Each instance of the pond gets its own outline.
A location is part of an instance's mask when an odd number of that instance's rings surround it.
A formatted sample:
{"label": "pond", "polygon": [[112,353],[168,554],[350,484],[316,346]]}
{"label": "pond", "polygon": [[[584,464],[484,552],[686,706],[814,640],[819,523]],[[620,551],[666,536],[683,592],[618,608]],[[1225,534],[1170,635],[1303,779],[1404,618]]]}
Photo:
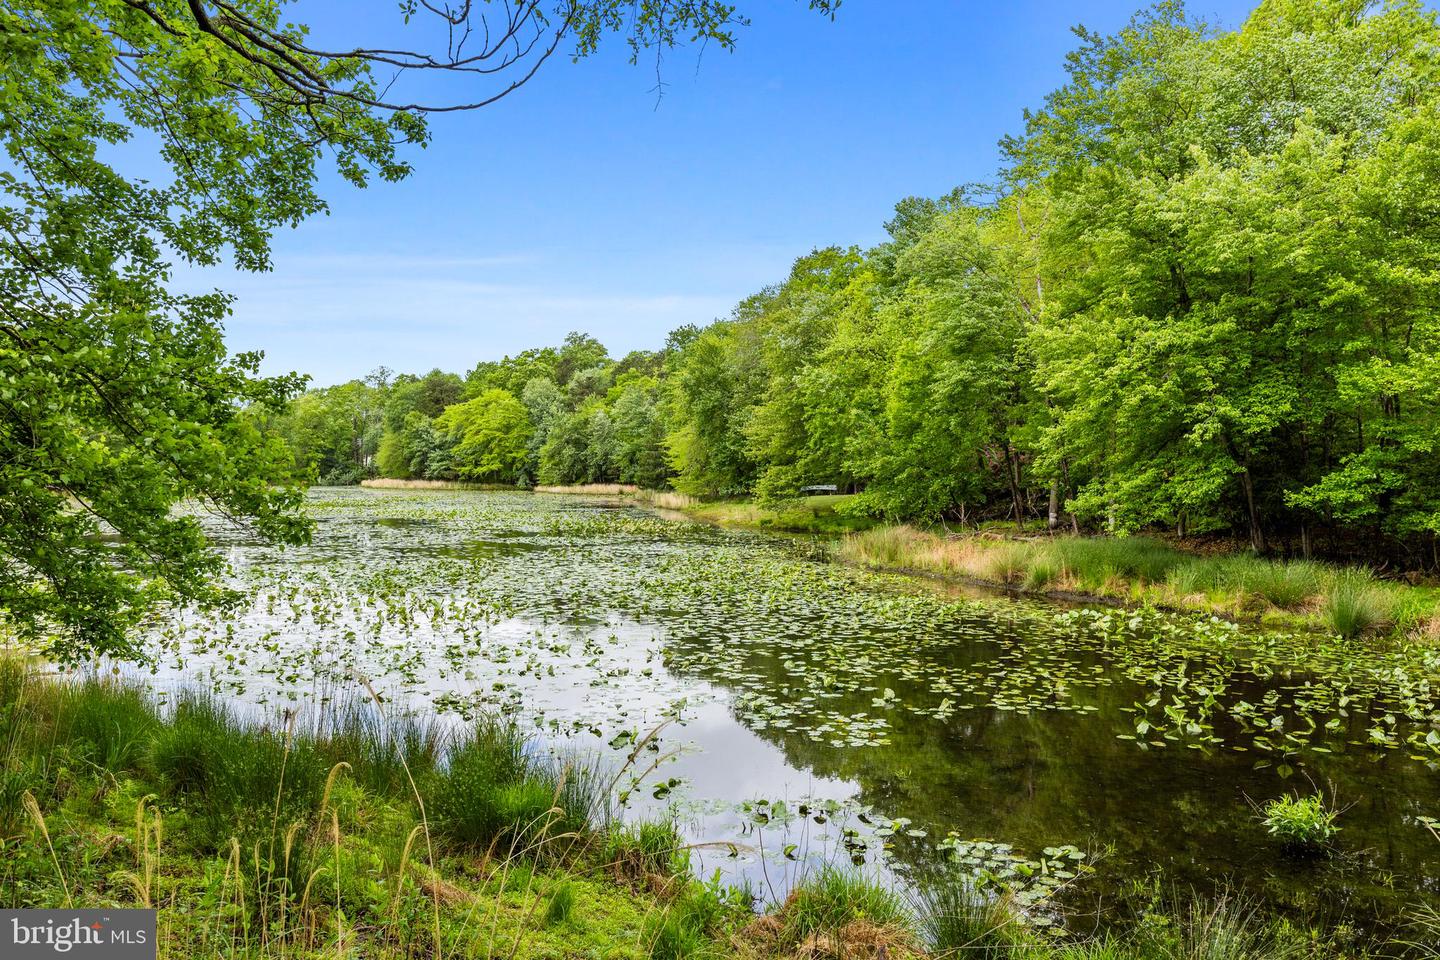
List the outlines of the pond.
{"label": "pond", "polygon": [[[616,784],[632,816],[671,810],[695,840],[716,842],[700,859],[777,897],[806,862],[843,856],[905,883],[948,864],[1002,878],[1043,917],[1083,930],[1134,914],[1157,896],[1240,889],[1268,910],[1398,938],[1411,910],[1440,901],[1440,843],[1424,819],[1440,815],[1440,654],[1430,650],[1374,651],[1315,636],[1261,635],[1225,622],[1151,612],[1073,609],[1001,597],[957,596],[930,582],[868,573],[828,562],[816,543],[719,529],[604,499],[512,493],[383,491],[315,488],[309,500],[318,525],[312,546],[284,549],[253,542],[218,522],[211,527],[247,600],[225,621],[181,613],[156,623],[148,636],[158,684],[200,684],[266,711],[357,695],[365,677],[394,705],[462,718],[484,711],[511,714],[552,748],[596,755],[616,770],[647,734],[655,735]],[[1256,808],[1273,797],[1319,790],[1341,808],[1336,855],[1298,860],[1267,835]]]}

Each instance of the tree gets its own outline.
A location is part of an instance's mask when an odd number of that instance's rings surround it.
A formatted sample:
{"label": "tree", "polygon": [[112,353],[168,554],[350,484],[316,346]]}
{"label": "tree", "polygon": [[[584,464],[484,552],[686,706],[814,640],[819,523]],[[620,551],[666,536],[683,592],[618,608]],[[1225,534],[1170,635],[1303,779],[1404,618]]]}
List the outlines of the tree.
{"label": "tree", "polygon": [[615,444],[615,470],[618,481],[652,489],[662,488],[667,483],[669,474],[664,445],[665,429],[654,396],[658,383],[652,378],[643,377],[630,380],[620,387],[609,416],[614,424]]}
{"label": "tree", "polygon": [[1434,15],[1406,2],[1379,8],[1361,0],[1312,3],[1268,0],[1238,32],[1218,34],[1174,4],[1161,4],[1112,38],[1081,32],[1081,48],[1070,58],[1071,79],[1007,146],[1013,190],[1046,192],[1049,216],[1039,232],[1039,258],[1050,278],[1041,322],[1026,337],[1053,420],[1043,440],[1052,463],[1062,450],[1078,476],[1075,509],[1119,530],[1164,523],[1183,530],[1236,529],[1264,552],[1277,536],[1296,539],[1307,553],[1318,527],[1335,539],[1357,537],[1373,555],[1434,553],[1436,527],[1434,405],[1436,214],[1436,91],[1430,54],[1440,36]]}
{"label": "tree", "polygon": [[566,335],[563,345],[558,349],[554,378],[561,387],[569,387],[573,378],[582,371],[588,371],[609,363],[608,350],[600,342],[590,335],[578,332],[572,332]]}
{"label": "tree", "polygon": [[[278,540],[294,542],[307,536],[291,460],[257,425],[302,386],[298,377],[261,378],[258,354],[228,355],[220,330],[230,302],[223,294],[181,296],[167,290],[172,263],[215,264],[228,252],[241,270],[266,270],[271,232],[326,209],[316,190],[317,162],[327,155],[350,183],[398,179],[410,172],[397,147],[426,140],[425,113],[481,107],[515,91],[563,44],[578,58],[593,53],[607,34],[621,34],[632,58],[696,39],[730,47],[742,19],[728,2],[641,0],[538,0],[422,9],[439,15],[450,43],[444,52],[408,51],[392,39],[337,49],[282,19],[279,5],[255,0],[56,0],[42,4],[0,3],[0,136],[8,158],[0,186],[0,605],[13,627],[59,656],[93,650],[130,654],[127,629],[158,600],[217,600],[220,559],[208,550],[197,519],[171,508],[191,500]],[[405,93],[405,78],[440,71],[468,82],[465,95],[450,103],[421,103]],[[155,144],[162,173],[141,162],[142,175],[119,167],[117,144]],[[812,0],[811,6],[831,13],[831,0]],[[95,534],[118,533],[115,549]],[[407,21],[423,8],[402,4]]]}
{"label": "tree", "polygon": [[435,422],[435,427],[451,443],[450,466],[461,479],[513,483],[522,483],[529,479],[527,472],[529,444],[533,430],[526,408],[514,395],[500,389],[492,389],[471,400],[447,408]]}

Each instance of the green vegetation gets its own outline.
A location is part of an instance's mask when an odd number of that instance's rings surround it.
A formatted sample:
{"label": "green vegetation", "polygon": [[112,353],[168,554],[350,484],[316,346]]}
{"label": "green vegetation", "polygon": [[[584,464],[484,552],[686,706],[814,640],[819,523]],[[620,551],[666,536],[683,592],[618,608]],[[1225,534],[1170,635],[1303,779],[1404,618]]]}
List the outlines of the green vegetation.
{"label": "green vegetation", "polygon": [[[1440,167],[1436,87],[1425,79],[1440,30],[1434,14],[1410,3],[1316,5],[1268,0],[1237,30],[1222,33],[1169,2],[1144,11],[1113,37],[1079,30],[1068,78],[1003,146],[1007,165],[994,188],[900,202],[886,242],[872,249],[825,247],[797,260],[785,280],[744,300],[726,320],[674,331],[661,349],[615,359],[587,334],[477,366],[464,379],[441,373],[373,382],[377,408],[426,381],[460,408],[507,411],[485,444],[463,443],[449,412],[398,406],[379,432],[356,428],[344,450],[384,450],[354,461],[357,470],[399,477],[465,477],[554,485],[631,484],[705,498],[697,516],[729,523],[825,535],[861,530],[877,521],[982,529],[999,524],[1119,537],[1116,546],[1036,565],[1020,552],[991,555],[989,579],[1038,587],[1074,574],[1093,587],[1114,579],[1158,583],[1153,570],[1127,571],[1136,533],[1172,531],[1188,542],[1247,543],[1258,557],[1316,558],[1417,572],[1440,564],[1435,357],[1440,343],[1432,285],[1435,219],[1427,198]],[[1235,590],[1286,611],[1318,605],[1334,631],[1354,637],[1416,616],[1385,600],[1395,592],[1366,582],[1338,583],[1318,566],[1240,561],[1228,572],[1218,566],[1172,571],[1179,595]],[[819,483],[859,493],[823,506],[802,493]],[[294,443],[305,462],[304,431],[282,418],[277,428]],[[350,383],[326,392],[345,398],[364,386]]]}
{"label": "green vegetation", "polygon": [[[938,956],[1002,942],[1038,960],[1075,960],[1101,956],[1093,944],[1055,942],[1004,902],[986,901],[963,878],[935,886],[915,905],[850,868],[823,866],[806,874],[770,915],[755,916],[747,889],[692,879],[688,852],[672,824],[607,824],[574,811],[601,806],[594,795],[564,787],[564,770],[536,759],[511,728],[488,723],[455,736],[409,717],[385,719],[374,703],[348,703],[307,733],[293,716],[280,729],[242,724],[212,699],[184,695],[165,712],[140,688],[110,679],[58,681],[13,658],[0,659],[0,837],[0,899],[8,906],[152,906],[160,909],[160,956],[320,957],[342,945],[371,957],[502,955],[526,958],[596,955],[666,960],[924,956],[922,932]],[[1104,948],[1113,957],[1188,957],[1229,944],[1263,945],[1255,916],[1233,914],[1223,904],[1200,922],[1156,923]],[[1283,956],[1262,950],[1239,957]],[[493,795],[524,799],[491,803]]]}
{"label": "green vegetation", "polygon": [[822,536],[834,536],[870,528],[876,524],[873,519],[844,512],[841,506],[853,498],[846,495],[820,495],[794,498],[768,503],[740,501],[697,502],[685,508],[687,513],[694,518],[723,525]]}
{"label": "green vegetation", "polygon": [[[160,956],[301,957],[332,955],[339,944],[368,957],[445,956],[581,957],[599,949],[605,957],[694,956],[663,953],[656,917],[686,917],[705,945],[749,915],[749,902],[692,881],[669,825],[607,826],[592,782],[538,758],[510,727],[486,723],[454,736],[409,717],[386,720],[373,703],[352,703],[323,719],[319,733],[301,732],[294,716],[280,729],[241,723],[212,699],[184,695],[165,712],[140,688],[112,680],[57,681],[13,658],[0,659],[0,840],[0,900],[7,906],[152,906],[160,908]],[[664,881],[657,891],[636,883],[647,874],[611,859],[619,834],[669,846],[643,864]]]}
{"label": "green vegetation", "polygon": [[1065,536],[1021,540],[971,535],[948,537],[902,525],[881,527],[843,538],[833,551],[842,560],[877,569],[906,570],[996,583],[1038,592],[1060,591],[1211,613],[1309,625],[1349,639],[1390,629],[1429,640],[1440,638],[1440,592],[1377,579],[1369,570],[1298,560],[1272,560],[1246,555],[1199,556],[1147,537],[1088,538]]}
{"label": "green vegetation", "polygon": [[[582,59],[616,36],[633,58],[693,42],[732,47],[742,16],[731,3],[577,0],[557,9],[546,0],[466,5],[455,11],[403,3],[393,29],[433,16],[450,38],[473,31],[506,39],[489,52],[461,56],[455,44],[411,51],[399,37],[316,37],[294,12],[261,0],[214,3],[57,1],[0,8],[0,141],[7,159],[0,199],[0,616],[59,655],[131,651],[129,630],[161,601],[220,603],[229,598],[216,585],[223,559],[209,549],[194,516],[176,506],[198,501],[283,544],[306,537],[299,484],[313,466],[329,479],[349,483],[373,473],[382,440],[386,467],[424,476],[435,449],[457,447],[456,476],[507,479],[526,436],[510,406],[491,403],[437,437],[427,419],[459,399],[444,376],[422,382],[385,437],[374,383],[348,385],[288,403],[305,385],[302,376],[261,377],[259,352],[230,353],[221,328],[232,299],[221,292],[183,294],[170,282],[178,269],[232,264],[251,273],[269,270],[271,235],[328,208],[318,189],[325,157],[350,186],[403,179],[412,169],[400,152],[429,140],[425,116],[434,109],[476,110],[518,90],[559,47]],[[452,103],[428,103],[404,92],[416,75],[449,74]],[[645,398],[635,393],[617,406],[616,438],[645,428]],[[809,8],[833,15],[833,0],[810,0]]]}
{"label": "green vegetation", "polygon": [[901,931],[902,936],[909,922],[909,913],[903,900],[897,895],[851,870],[833,866],[825,866],[802,880],[784,904],[782,936],[792,944],[799,944],[816,937],[825,935],[838,936],[851,924],[862,923],[885,930]]}
{"label": "green vegetation", "polygon": [[1286,848],[1300,852],[1314,852],[1322,849],[1340,829],[1334,823],[1340,812],[1328,805],[1323,795],[1313,794],[1305,796],[1284,796],[1271,801],[1262,808],[1262,819],[1270,834],[1279,839]]}
{"label": "green vegetation", "polygon": [[984,891],[969,877],[959,873],[922,883],[918,892],[922,930],[929,944],[937,954],[977,958],[981,960],[1004,960],[1023,950],[1033,938],[1033,932],[1027,928],[1023,916],[1005,894]]}

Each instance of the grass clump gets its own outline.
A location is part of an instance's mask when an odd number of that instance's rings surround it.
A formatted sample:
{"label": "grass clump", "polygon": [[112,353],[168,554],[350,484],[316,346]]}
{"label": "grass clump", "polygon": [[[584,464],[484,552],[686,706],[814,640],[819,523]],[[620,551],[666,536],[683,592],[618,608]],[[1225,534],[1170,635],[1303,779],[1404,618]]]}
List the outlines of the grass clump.
{"label": "grass clump", "polygon": [[1028,580],[1029,554],[1024,545],[1016,544],[1004,544],[989,551],[984,570],[986,578],[1007,585],[1014,584],[1024,580]]}
{"label": "grass clump", "polygon": [[1322,850],[1340,829],[1334,824],[1340,812],[1328,805],[1322,796],[1316,794],[1305,796],[1285,796],[1272,800],[1262,808],[1261,817],[1269,833],[1279,839],[1284,847],[1293,852],[1313,853]]}
{"label": "grass clump", "polygon": [[551,888],[546,902],[544,922],[550,926],[568,922],[572,919],[577,901],[577,894],[575,884],[568,880],[562,880]]}
{"label": "grass clump", "polygon": [[1194,899],[1177,922],[1166,921],[1152,925],[1132,940],[1132,955],[1150,960],[1287,960],[1301,955],[1306,949],[1299,941],[1282,939],[1266,928],[1254,907],[1243,900],[1224,896],[1212,901]]}
{"label": "grass clump", "polygon": [[1024,585],[1027,590],[1036,591],[1045,590],[1058,582],[1063,574],[1063,568],[1059,561],[1047,554],[1033,558],[1025,571],[1024,578]]}
{"label": "grass clump", "polygon": [[1248,592],[1259,596],[1278,608],[1296,610],[1322,590],[1322,569],[1319,565],[1305,561],[1282,562],[1252,559],[1246,565],[1242,578],[1243,588]]}
{"label": "grass clump", "polygon": [[1380,629],[1391,624],[1395,606],[1391,595],[1365,572],[1348,570],[1336,576],[1327,593],[1324,610],[1330,628],[1341,637],[1354,638]]}
{"label": "grass clump", "polygon": [[436,832],[469,849],[499,849],[512,853],[554,836],[585,829],[591,805],[579,790],[566,791],[571,772],[536,758],[528,751],[526,740],[515,725],[492,720],[482,720],[451,742],[427,784],[430,799],[428,807]]}
{"label": "grass clump", "polygon": [[942,956],[971,957],[981,960],[1008,960],[1036,942],[1021,916],[1005,895],[991,896],[980,890],[971,878],[957,875],[938,878],[922,885],[917,893],[917,911],[920,929],[933,952]]}
{"label": "grass clump", "polygon": [[600,862],[610,868],[617,878],[629,882],[663,880],[689,869],[688,849],[673,820],[653,820],[627,825],[613,824],[601,838],[598,855]]}
{"label": "grass clump", "polygon": [[902,898],[894,892],[867,878],[859,871],[826,864],[809,875],[793,890],[780,911],[785,941],[799,943],[818,935],[834,935],[858,920],[874,927],[903,930],[909,927],[910,915]]}

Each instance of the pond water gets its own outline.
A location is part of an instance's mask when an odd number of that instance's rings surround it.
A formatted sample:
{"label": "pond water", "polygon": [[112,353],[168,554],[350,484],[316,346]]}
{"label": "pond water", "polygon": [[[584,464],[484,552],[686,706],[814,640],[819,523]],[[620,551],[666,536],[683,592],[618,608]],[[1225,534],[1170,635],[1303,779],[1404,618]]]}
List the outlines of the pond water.
{"label": "pond water", "polygon": [[[617,769],[641,737],[660,729],[618,783],[633,816],[673,810],[694,839],[723,844],[704,853],[703,867],[745,876],[772,896],[817,857],[848,857],[904,883],[946,864],[1003,878],[1041,914],[1083,931],[1177,892],[1241,889],[1273,911],[1399,938],[1409,911],[1440,902],[1440,842],[1423,819],[1440,815],[1440,655],[1432,651],[1361,651],[1313,636],[1258,635],[1219,621],[1131,611],[1070,609],[999,597],[956,596],[929,582],[866,573],[828,562],[806,541],[727,531],[600,499],[505,493],[314,489],[309,500],[318,525],[312,546],[280,550],[213,524],[247,603],[227,621],[180,614],[154,624],[149,637],[159,683],[199,683],[262,711],[357,695],[364,676],[393,703],[461,718],[486,710],[511,714],[554,748],[595,753]],[[1255,808],[1276,796],[1320,790],[1343,809],[1335,856],[1296,860],[1267,835]]]}

